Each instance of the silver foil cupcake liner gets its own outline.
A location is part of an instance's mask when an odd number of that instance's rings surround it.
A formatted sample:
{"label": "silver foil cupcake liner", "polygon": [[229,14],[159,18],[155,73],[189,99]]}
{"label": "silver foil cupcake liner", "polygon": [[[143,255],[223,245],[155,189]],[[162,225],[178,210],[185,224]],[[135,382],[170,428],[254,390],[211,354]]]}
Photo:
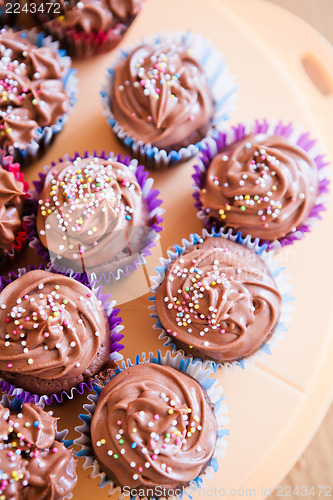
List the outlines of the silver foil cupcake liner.
{"label": "silver foil cupcake liner", "polygon": [[[290,294],[292,287],[289,283],[289,278],[285,275],[284,270],[279,264],[278,259],[270,253],[266,251],[268,245],[261,245],[259,239],[252,240],[250,236],[243,238],[240,234],[234,235],[231,230],[221,230],[217,232],[213,230],[210,232],[204,229],[201,236],[193,232],[188,239],[182,239],[182,246],[175,245],[173,250],[167,250],[168,257],[160,259],[161,265],[155,268],[158,274],[149,278],[152,285],[150,290],[152,294],[149,298],[151,302],[149,309],[152,311],[150,316],[156,320],[153,328],[159,332],[159,339],[163,341],[165,346],[172,348],[172,353],[179,352],[187,359],[193,359],[202,363],[205,368],[209,368],[216,372],[220,365],[225,373],[231,368],[235,370],[238,366],[243,369],[248,365],[252,366],[256,360],[260,361],[264,359],[265,355],[271,355],[274,347],[278,346],[280,342],[288,332],[286,324],[290,322],[292,317],[293,307],[291,303],[295,298]],[[259,350],[249,357],[236,361],[220,363],[210,360],[202,360],[192,356],[176,346],[169,335],[164,328],[158,317],[155,304],[157,291],[165,277],[166,271],[171,263],[175,261],[179,256],[191,246],[201,242],[207,238],[221,238],[238,243],[248,248],[260,256],[268,267],[276,283],[278,289],[282,296],[281,313],[272,335],[264,345]]]}
{"label": "silver foil cupcake liner", "polygon": [[101,90],[102,103],[107,121],[120,141],[129,149],[132,155],[149,168],[162,169],[187,160],[198,154],[205,144],[203,139],[195,144],[177,150],[167,151],[139,141],[129,135],[123,127],[117,122],[112,111],[112,101],[110,95],[110,90],[113,86],[115,68],[122,60],[126,58],[135,47],[144,43],[174,42],[182,44],[186,47],[190,47],[194,55],[205,71],[213,96],[216,108],[214,117],[207,138],[212,134],[216,127],[228,119],[235,108],[235,104],[237,100],[235,80],[235,76],[230,74],[227,64],[218,50],[211,45],[210,41],[197,34],[176,32],[163,35],[156,35],[142,39],[139,43],[122,51],[113,64],[108,70],[106,82]]}
{"label": "silver foil cupcake liner", "polygon": [[[210,378],[212,372],[199,362],[185,359],[180,352],[173,357],[169,351],[164,357],[159,350],[155,356],[153,353],[137,355],[134,363],[128,359],[122,362],[122,369],[119,368],[114,376],[122,370],[138,364],[152,363],[169,366],[179,370],[191,376],[205,388],[210,399],[214,404],[214,411],[218,426],[216,447],[214,454],[203,473],[198,476],[187,486],[183,489],[181,495],[174,498],[191,497],[191,493],[205,486],[206,484],[218,470],[219,466],[219,460],[223,458],[227,449],[229,432],[228,428],[229,420],[227,415],[228,411],[225,405],[223,391],[217,380]],[[102,388],[101,386],[93,386],[94,393],[88,396],[90,403],[84,405],[85,413],[78,416],[84,424],[74,429],[81,435],[74,440],[74,444],[81,448],[76,457],[84,457],[83,469],[92,469],[90,475],[91,479],[100,478],[100,488],[108,487],[110,497],[114,493],[119,493],[119,499],[123,499],[127,496],[122,491],[121,487],[117,486],[113,481],[109,479],[101,469],[94,455],[91,441],[90,430],[90,425]]]}

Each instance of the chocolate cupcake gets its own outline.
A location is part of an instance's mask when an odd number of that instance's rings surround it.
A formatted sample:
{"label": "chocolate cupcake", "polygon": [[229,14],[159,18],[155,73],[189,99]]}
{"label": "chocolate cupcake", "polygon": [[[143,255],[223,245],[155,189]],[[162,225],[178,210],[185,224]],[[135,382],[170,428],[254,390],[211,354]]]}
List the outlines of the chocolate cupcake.
{"label": "chocolate cupcake", "polygon": [[24,177],[20,170],[20,165],[12,162],[12,157],[8,156],[0,149],[0,262],[6,257],[14,257],[26,241],[27,206],[26,201],[29,184],[24,181]]}
{"label": "chocolate cupcake", "polygon": [[135,364],[128,363],[103,387],[94,387],[96,394],[88,397],[93,404],[84,406],[89,414],[80,416],[84,423],[77,430],[82,435],[73,442],[83,448],[77,455],[86,457],[85,467],[92,466],[94,471],[92,476],[101,475],[101,486],[110,485],[110,495],[116,492],[142,497],[179,497],[188,492],[187,486],[200,488],[211,475],[212,469],[216,472],[218,465],[216,457],[223,457],[226,444],[225,437],[228,433],[225,416],[226,408],[222,405],[223,397],[219,384],[210,378],[211,371],[203,368],[201,363],[184,362],[179,354],[173,359],[168,353],[164,358],[159,351],[155,357],[151,354],[146,362],[144,354],[142,362],[138,357]]}
{"label": "chocolate cupcake", "polygon": [[152,183],[143,168],[125,158],[115,157],[111,154],[99,157],[86,154],[82,157],[66,158],[46,169],[46,175],[41,176],[42,182],[36,185],[35,197],[38,201],[36,222],[32,227],[32,245],[36,247],[45,260],[50,258],[55,269],[73,269],[100,277],[104,276],[108,282],[111,275],[118,279],[123,272],[126,276],[131,269],[135,269],[140,260],[140,255],[148,255],[150,246],[154,246],[160,230],[161,215],[162,211],[158,207],[162,201],[157,199],[158,191],[151,189]]}
{"label": "chocolate cupcake", "polygon": [[69,497],[77,482],[76,467],[76,461],[73,457],[72,452],[66,448],[61,438],[64,433],[57,432],[57,420],[39,406],[27,403],[21,404],[16,400],[10,402],[7,398],[3,397],[0,404],[0,483],[1,499],[18,499],[41,498],[49,500],[61,500]]}
{"label": "chocolate cupcake", "polygon": [[[89,288],[74,278],[39,269],[26,272],[1,288],[0,296],[0,377],[6,382],[2,384],[2,390],[8,390],[8,383],[40,396],[67,393],[77,386],[82,389],[84,384],[95,375],[114,366],[112,360],[115,353],[121,346],[115,344],[115,340],[119,340],[120,336],[115,339],[111,334],[121,319],[114,318],[115,310],[108,317],[103,305]],[[2,285],[6,284],[2,277]]]}
{"label": "chocolate cupcake", "polygon": [[163,266],[157,268],[158,276],[150,278],[153,285],[151,289],[154,295],[150,299],[153,303],[153,317],[157,319],[155,328],[162,332],[159,338],[164,340],[165,344],[183,352],[188,357],[198,358],[215,370],[221,364],[226,370],[229,365],[239,365],[244,369],[246,360],[250,363],[257,358],[261,358],[263,353],[271,354],[271,346],[275,345],[283,332],[287,331],[285,322],[290,320],[291,302],[290,288],[276,260],[264,251],[266,247],[252,241],[248,238],[244,239],[222,232],[209,234],[205,230],[202,237],[193,233],[188,240],[183,240],[183,247],[175,246],[175,251],[168,252],[169,259],[163,260]]}
{"label": "chocolate cupcake", "polygon": [[[131,151],[137,157],[148,166],[159,168],[186,160],[198,152],[202,141],[214,128],[216,124],[227,118],[232,107],[234,86],[233,80],[228,74],[223,61],[209,43],[198,35],[174,35],[145,42],[123,54],[109,71],[110,77],[102,94],[108,120],[117,136]],[[210,64],[213,58],[215,62],[213,72]]]}
{"label": "chocolate cupcake", "polygon": [[[60,41],[61,45],[72,57],[79,58],[88,57],[110,51],[120,42],[142,7],[144,0],[92,0],[68,1],[60,0],[59,4],[58,15],[42,14],[40,9],[37,8],[35,14],[40,23],[43,23],[42,28],[51,34],[52,36]],[[41,5],[41,0],[37,0],[37,5]]]}
{"label": "chocolate cupcake", "polygon": [[307,134],[296,133],[292,126],[272,125],[256,123],[250,127],[250,134],[240,124],[229,135],[224,131],[215,139],[218,146],[218,154],[211,155],[208,144],[207,155],[203,152],[202,159],[204,163],[198,166],[194,177],[199,191],[195,192],[196,205],[200,210],[199,215],[204,221],[206,227],[219,227],[224,226],[269,243],[274,248],[292,241],[308,230],[309,219],[316,217],[323,207],[319,198],[327,188],[328,181],[320,170],[326,163]]}
{"label": "chocolate cupcake", "polygon": [[14,12],[17,11],[17,2],[15,7],[15,0],[0,0],[0,29],[4,26],[13,26],[16,20],[17,16],[18,15]]}
{"label": "chocolate cupcake", "polygon": [[35,32],[19,33],[4,29],[0,31],[0,84],[1,88],[0,111],[0,147],[13,155],[16,160],[25,163],[31,162],[50,144],[55,134],[59,132],[75,99],[72,74],[69,70],[70,59],[59,54],[56,46],[51,44],[49,40],[37,35]]}

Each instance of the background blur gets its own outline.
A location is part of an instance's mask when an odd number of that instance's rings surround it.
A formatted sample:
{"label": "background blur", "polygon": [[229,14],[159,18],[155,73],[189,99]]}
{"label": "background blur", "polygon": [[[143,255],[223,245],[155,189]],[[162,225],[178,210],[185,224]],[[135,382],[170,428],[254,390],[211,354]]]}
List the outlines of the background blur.
{"label": "background blur", "polygon": [[[333,405],[332,405],[323,423],[306,451],[282,483],[283,486],[291,486],[293,490],[296,487],[306,486],[309,488],[316,485],[333,485]],[[333,0],[265,0],[276,4],[292,12],[306,21],[319,31],[333,44]],[[278,500],[282,497],[275,494],[270,498]],[[333,383],[330,379],[327,383]],[[333,496],[333,486],[331,495]]]}

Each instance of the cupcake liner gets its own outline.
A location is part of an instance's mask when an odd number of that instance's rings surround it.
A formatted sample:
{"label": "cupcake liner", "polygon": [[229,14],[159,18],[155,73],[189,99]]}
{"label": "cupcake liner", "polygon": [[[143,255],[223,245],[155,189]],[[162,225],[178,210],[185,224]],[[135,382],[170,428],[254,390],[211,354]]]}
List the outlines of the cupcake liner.
{"label": "cupcake liner", "polygon": [[16,179],[17,180],[23,183],[23,187],[25,194],[25,199],[23,205],[23,209],[22,224],[20,229],[17,233],[15,240],[9,249],[5,249],[0,257],[0,264],[1,264],[9,259],[12,260],[19,254],[26,242],[27,238],[27,227],[29,219],[30,211],[29,196],[28,192],[29,188],[29,184],[24,178],[24,173],[20,171],[20,165],[13,162],[13,157],[6,154],[6,152],[0,149],[0,164],[3,168],[9,172],[12,172]]}
{"label": "cupcake liner", "polygon": [[[112,280],[118,280],[129,275],[133,271],[137,270],[139,265],[144,265],[146,262],[145,258],[151,254],[151,248],[156,247],[156,240],[160,238],[159,232],[162,230],[161,223],[163,220],[162,215],[165,211],[160,207],[162,200],[158,197],[160,193],[157,189],[152,189],[154,180],[148,177],[148,173],[141,164],[139,166],[137,160],[132,160],[127,156],[123,157],[119,154],[101,152],[103,153],[99,154],[94,150],[92,155],[104,159],[111,158],[131,168],[135,174],[137,181],[140,186],[149,211],[149,230],[145,238],[144,248],[138,253],[133,253],[131,262],[119,266],[116,271],[97,270],[95,265],[93,273],[87,270],[90,280],[96,283],[108,283]],[[69,269],[66,266],[62,265],[61,260],[54,259],[51,265],[49,250],[40,242],[36,226],[36,221],[38,205],[38,201],[44,185],[46,174],[56,163],[52,162],[51,167],[48,166],[44,167],[44,172],[39,173],[39,180],[33,182],[35,188],[31,192],[33,206],[31,215],[28,224],[28,236],[29,244],[44,261],[49,263],[52,267],[62,273]],[[82,155],[75,153],[73,157],[66,155],[64,159],[72,161],[78,156],[85,158],[91,156],[87,151]],[[60,159],[59,162],[64,160]]]}
{"label": "cupcake liner", "polygon": [[163,149],[159,149],[149,144],[145,144],[141,141],[137,141],[127,133],[115,118],[111,109],[111,104],[110,90],[113,85],[115,67],[124,59],[125,59],[136,46],[146,43],[173,42],[180,43],[185,46],[190,46],[197,59],[205,71],[215,101],[216,109],[211,128],[207,135],[208,138],[212,134],[215,127],[227,120],[235,108],[236,94],[235,76],[229,74],[229,70],[219,51],[212,46],[208,40],[197,34],[176,32],[163,35],[158,34],[152,37],[143,38],[139,43],[122,51],[113,64],[108,70],[107,79],[101,91],[102,103],[107,121],[120,141],[128,148],[133,156],[150,168],[161,169],[188,160],[197,154],[203,148],[205,143],[203,139],[195,144],[192,144],[177,151],[173,150],[168,153]]}
{"label": "cupcake liner", "polygon": [[[103,294],[101,286],[97,287],[95,284],[91,284],[87,276],[83,276],[79,273],[68,272],[64,273],[58,273],[72,278],[90,288],[100,302],[107,314],[109,320],[111,344],[110,361],[120,361],[123,357],[120,352],[124,347],[120,342],[124,337],[120,332],[123,330],[122,319],[119,315],[120,310],[115,307],[117,301],[110,301],[110,295]],[[94,382],[97,383],[98,379],[98,374],[83,382],[81,382],[77,387],[73,387],[69,392],[65,391],[50,395],[43,395],[33,394],[8,382],[4,379],[0,378],[0,390],[16,397],[24,402],[32,402],[38,404],[42,404],[49,405],[53,402],[60,403],[65,399],[73,399],[75,393],[83,394],[85,390],[91,390]],[[18,273],[10,272],[7,278],[0,276],[0,292],[10,283],[28,272],[37,269],[42,269],[52,271],[47,269],[42,264],[38,268],[30,265],[28,269],[22,268],[18,269]]]}
{"label": "cupcake liner", "polygon": [[[11,411],[19,413],[21,409],[24,402],[16,397],[12,400],[10,400],[7,394],[3,394],[0,400],[0,404]],[[73,440],[67,440],[65,439],[68,433],[68,428],[61,431],[57,430],[55,440],[64,444],[65,447],[69,449],[73,444]],[[71,499],[73,496],[72,491],[63,498],[67,499]],[[39,402],[38,404],[41,408],[45,408],[43,402]]]}
{"label": "cupcake liner", "polygon": [[[266,252],[267,244],[261,244],[259,238],[252,240],[250,236],[243,238],[241,234],[233,234],[231,230],[227,230],[221,229],[218,233],[214,229],[210,232],[204,229],[201,236],[195,233],[191,234],[189,239],[182,239],[182,246],[175,245],[173,250],[167,250],[168,258],[160,258],[161,266],[155,268],[158,274],[154,277],[150,277],[152,296],[148,299],[153,303],[148,307],[152,312],[150,316],[157,320],[153,327],[160,332],[159,337],[164,342],[164,346],[172,348],[172,353],[181,352],[186,359],[193,359],[202,363],[203,367],[208,368],[216,372],[220,365],[225,373],[230,367],[235,370],[238,365],[243,369],[248,365],[253,366],[255,361],[262,361],[266,354],[271,355],[274,347],[278,346],[280,341],[288,331],[286,324],[290,322],[293,309],[291,302],[295,299],[290,293],[292,287],[288,282],[288,278],[283,272],[285,268],[280,267],[278,259],[269,252]],[[159,319],[156,310],[155,300],[157,290],[164,279],[166,270],[171,262],[175,261],[186,249],[195,244],[202,242],[203,238],[218,237],[238,243],[252,250],[261,257],[269,269],[282,296],[281,313],[277,324],[272,335],[264,345],[260,349],[250,356],[236,361],[220,363],[215,361],[207,360],[203,361],[199,358],[195,358],[177,347],[167,333]]]}
{"label": "cupcake liner", "polygon": [[[229,430],[225,427],[229,422],[227,415],[228,411],[224,403],[224,397],[222,389],[217,380],[218,379],[210,379],[211,371],[203,366],[201,362],[193,361],[186,359],[179,353],[173,357],[169,351],[164,357],[159,350],[155,356],[152,352],[147,355],[143,352],[141,356],[137,355],[134,363],[128,359],[122,362],[122,370],[138,364],[151,363],[170,366],[183,372],[191,376],[199,382],[206,390],[209,397],[215,406],[214,411],[218,425],[217,440],[214,454],[203,473],[198,476],[186,487],[182,491],[181,495],[174,498],[182,498],[185,494],[191,498],[191,493],[205,486],[205,483],[210,480],[219,467],[218,458],[223,458],[228,445],[227,436],[229,436]],[[94,456],[90,434],[90,425],[102,388],[99,386],[93,386],[94,394],[90,394],[88,398],[92,404],[83,405],[86,413],[78,415],[84,424],[74,429],[81,435],[73,442],[81,448],[76,457],[84,457],[85,460],[82,468],[85,469],[93,468],[90,477],[93,479],[100,476],[100,487],[104,488],[106,485],[109,489],[109,496],[117,492],[120,499],[125,498],[125,494],[121,492],[121,488],[108,478],[104,472],[102,472],[98,463]],[[121,371],[119,368],[114,376]]]}
{"label": "cupcake liner", "polygon": [[66,63],[66,73],[62,80],[66,91],[70,98],[70,107],[69,111],[59,118],[57,122],[51,126],[39,127],[36,133],[36,137],[29,143],[25,149],[18,148],[12,146],[4,149],[10,154],[23,166],[25,166],[37,160],[48,148],[52,143],[57,135],[63,128],[76,101],[77,88],[78,80],[76,76],[76,70],[70,68],[71,60],[66,54],[64,50],[59,50],[59,42],[54,42],[50,36],[47,36],[43,33],[38,33],[34,28],[28,31],[26,30],[21,32],[21,37],[26,38],[30,42],[38,47],[51,47],[54,53],[58,52]]}
{"label": "cupcake liner", "polygon": [[210,219],[203,209],[200,199],[200,191],[203,187],[207,171],[212,160],[219,153],[227,146],[235,142],[243,139],[250,134],[259,134],[263,133],[271,135],[277,135],[285,137],[308,153],[313,160],[318,170],[319,180],[319,186],[317,199],[306,221],[295,230],[289,233],[284,237],[272,242],[261,240],[261,243],[266,243],[269,250],[276,251],[303,238],[306,233],[310,232],[317,219],[321,219],[321,213],[326,210],[325,205],[329,188],[329,171],[328,167],[329,163],[325,155],[321,153],[316,140],[311,139],[310,134],[302,131],[301,127],[296,127],[291,123],[285,124],[281,121],[263,119],[265,120],[259,121],[241,123],[235,126],[222,129],[207,141],[194,167],[195,172],[192,176],[194,180],[194,189],[193,196],[195,200],[195,206],[198,211],[197,215],[207,229],[211,229],[216,225],[216,221]]}

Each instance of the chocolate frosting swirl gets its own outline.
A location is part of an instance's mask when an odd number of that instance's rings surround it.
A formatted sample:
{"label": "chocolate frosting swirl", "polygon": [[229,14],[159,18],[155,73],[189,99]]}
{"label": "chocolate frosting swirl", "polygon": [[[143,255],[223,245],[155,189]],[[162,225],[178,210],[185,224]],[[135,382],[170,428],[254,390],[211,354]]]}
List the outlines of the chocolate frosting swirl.
{"label": "chocolate frosting swirl", "polygon": [[62,29],[68,29],[73,28],[84,31],[86,33],[104,31],[115,28],[119,28],[119,24],[124,23],[128,24],[140,10],[142,4],[142,0],[81,0],[71,9],[67,11],[61,21]]}
{"label": "chocolate frosting swirl", "polygon": [[225,225],[263,240],[273,241],[286,235],[304,223],[315,203],[319,184],[317,167],[311,157],[302,149],[283,137],[260,134],[250,136],[228,147],[213,159],[208,169],[204,185],[200,192],[200,200],[204,209],[209,217],[221,225]]}
{"label": "chocolate frosting swirl", "polygon": [[45,380],[72,379],[81,375],[87,369],[98,352],[107,334],[105,324],[105,313],[95,295],[84,285],[69,277],[41,270],[35,270],[26,273],[6,286],[0,294],[0,370],[6,373],[32,375]]}
{"label": "chocolate frosting swirl", "polygon": [[22,213],[23,207],[24,187],[22,182],[15,180],[15,175],[0,166],[0,250],[8,249],[15,240],[18,231],[22,224]]}
{"label": "chocolate frosting swirl", "polygon": [[35,136],[38,128],[52,125],[69,110],[70,102],[61,79],[67,71],[67,63],[49,47],[38,48],[31,44],[26,38],[22,38],[19,33],[14,33],[10,30],[0,30],[0,147],[15,147],[24,148]]}
{"label": "chocolate frosting swirl", "polygon": [[2,495],[9,500],[61,500],[73,489],[77,481],[76,470],[76,462],[73,458],[71,452],[61,443],[55,440],[57,428],[56,419],[36,405],[24,403],[19,414],[14,413],[0,404],[0,490]]}
{"label": "chocolate frosting swirl", "polygon": [[203,359],[209,359],[221,362],[233,361],[249,356],[259,349],[270,337],[280,315],[281,296],[264,261],[252,251],[239,244],[216,237],[210,237],[198,244],[190,247],[168,266],[165,278],[156,293],[156,307],[158,316],[164,328],[175,344],[184,350]]}
{"label": "chocolate frosting swirl", "polygon": [[175,44],[159,43],[152,45],[142,45],[135,49],[115,67],[113,87],[111,91],[111,109],[116,119],[128,134],[138,140],[166,150],[179,149],[201,140],[210,128],[215,109],[212,93],[202,68],[197,60],[191,56],[191,49]]}
{"label": "chocolate frosting swirl", "polygon": [[89,157],[83,159],[77,158],[73,161],[64,161],[56,165],[47,173],[37,215],[37,228],[41,241],[52,253],[70,261],[75,264],[75,261],[89,268],[107,263],[128,248],[135,251],[135,245],[131,246],[131,241],[140,230],[140,226],[145,224],[145,219],[147,215],[141,190],[131,166],[127,166],[114,160]]}
{"label": "chocolate frosting swirl", "polygon": [[91,435],[94,451],[103,470],[114,479],[117,485],[146,490],[159,486],[171,488],[187,484],[202,472],[213,455],[216,443],[217,424],[212,405],[203,388],[193,378],[171,367],[148,363],[131,367],[116,375],[104,388],[99,398],[91,425]]}

